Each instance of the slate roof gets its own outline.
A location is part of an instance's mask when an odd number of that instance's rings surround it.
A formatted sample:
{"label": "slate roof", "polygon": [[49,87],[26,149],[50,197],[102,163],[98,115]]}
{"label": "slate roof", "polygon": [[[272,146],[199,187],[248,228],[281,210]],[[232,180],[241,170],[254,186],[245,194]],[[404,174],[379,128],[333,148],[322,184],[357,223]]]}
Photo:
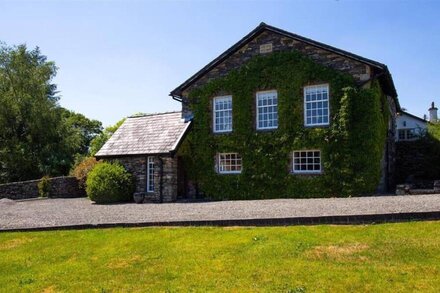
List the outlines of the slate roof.
{"label": "slate roof", "polygon": [[395,100],[398,108],[401,109],[397,98],[397,94],[392,77],[386,65],[382,63],[357,55],[347,51],[336,48],[290,32],[274,27],[262,22],[262,23],[227,50],[212,61],[176,88],[170,93],[170,97],[180,97],[182,91],[192,84],[207,72],[222,62],[264,31],[269,31],[277,33],[290,38],[295,39],[308,44],[334,53],[363,63],[375,67],[384,73],[379,78],[383,80],[383,85],[385,89]]}
{"label": "slate roof", "polygon": [[145,115],[136,117],[129,117],[124,122],[112,136],[98,152],[95,156],[98,157],[135,155],[161,154],[167,154],[175,152],[189,127],[191,122],[185,122],[181,117],[181,111],[177,112],[171,112]]}

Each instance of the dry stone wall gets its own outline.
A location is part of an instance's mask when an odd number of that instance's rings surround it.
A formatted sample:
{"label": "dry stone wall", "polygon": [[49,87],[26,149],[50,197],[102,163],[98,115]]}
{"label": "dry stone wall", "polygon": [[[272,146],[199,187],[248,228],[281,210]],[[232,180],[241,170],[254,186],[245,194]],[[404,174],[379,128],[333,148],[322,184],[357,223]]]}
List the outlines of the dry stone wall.
{"label": "dry stone wall", "polygon": [[[4,184],[0,184],[0,198],[7,198],[15,200],[22,199],[35,198],[39,196],[38,188],[38,184],[41,180],[31,180],[29,181],[15,182]],[[55,177],[49,179],[50,190],[49,195],[50,197],[59,198],[69,198],[82,197],[86,195],[84,190],[80,189],[78,184],[78,180],[74,177]]]}

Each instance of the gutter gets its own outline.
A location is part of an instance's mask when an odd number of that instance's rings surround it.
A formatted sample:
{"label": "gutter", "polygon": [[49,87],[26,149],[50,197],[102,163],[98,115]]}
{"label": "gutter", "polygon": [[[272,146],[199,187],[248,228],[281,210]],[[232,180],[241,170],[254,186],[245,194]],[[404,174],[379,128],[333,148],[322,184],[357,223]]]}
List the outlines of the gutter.
{"label": "gutter", "polygon": [[182,103],[182,97],[174,94],[170,94],[170,95],[172,98],[172,99],[181,103]]}

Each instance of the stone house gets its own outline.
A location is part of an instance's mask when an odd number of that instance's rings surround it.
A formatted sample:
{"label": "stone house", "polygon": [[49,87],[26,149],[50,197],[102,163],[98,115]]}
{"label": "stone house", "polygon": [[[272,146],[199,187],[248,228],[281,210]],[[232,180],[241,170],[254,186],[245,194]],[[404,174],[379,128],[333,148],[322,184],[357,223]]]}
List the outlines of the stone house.
{"label": "stone house", "polygon": [[409,141],[416,140],[426,132],[428,121],[405,111],[401,111],[401,112],[397,114],[396,123],[396,141]]}
{"label": "stone house", "polygon": [[177,187],[178,169],[178,160],[176,154],[182,140],[190,127],[192,122],[181,119],[181,112],[175,112],[152,114],[132,117],[128,117],[124,122],[106,143],[95,156],[96,158],[111,161],[117,160],[124,165],[126,169],[134,175],[136,180],[136,186],[135,197],[136,201],[168,202],[175,201],[178,193]]}
{"label": "stone house", "polygon": [[396,131],[397,129],[396,140],[399,141],[409,141],[416,140],[425,134],[427,130],[428,123],[436,123],[438,120],[438,109],[432,101],[431,106],[428,110],[429,114],[429,120],[427,120],[425,114],[423,119],[410,113],[403,111],[397,113],[396,124]]}
{"label": "stone house", "polygon": [[[129,118],[97,154],[98,158],[119,160],[137,177],[137,193],[144,195],[145,200],[172,201],[178,197],[191,197],[196,192],[215,198],[220,198],[215,194],[228,193],[223,198],[249,198],[296,197],[303,193],[318,197],[325,186],[332,186],[322,196],[337,195],[339,182],[344,174],[349,174],[346,180],[353,181],[345,193],[385,192],[393,188],[396,118],[400,108],[392,77],[386,65],[262,23],[259,26],[172,91],[169,96],[181,103],[182,112],[151,115]],[[384,132],[365,135],[363,147],[375,146],[367,137],[377,137],[380,155],[361,161],[346,154],[338,146],[339,141],[352,137],[362,137],[362,133],[353,133],[356,123],[358,113],[352,114],[342,140],[333,136],[346,126],[338,124],[344,115],[343,109],[355,109],[350,98],[343,99],[345,85],[355,87],[351,94],[371,89],[368,94],[377,91],[381,100],[371,106],[383,123]],[[289,66],[281,63],[275,65],[265,62],[273,56],[279,56],[279,60],[287,62],[294,68],[300,63],[309,68],[309,72],[289,72]],[[378,175],[371,179],[361,178],[357,175],[368,169],[370,163],[377,166]],[[349,150],[352,145],[359,144],[359,139],[352,138],[344,147]],[[235,80],[243,82],[236,87],[226,84]],[[187,145],[186,150],[179,150],[180,144]],[[256,67],[261,74],[254,77]],[[356,184],[368,186],[356,189]],[[258,161],[253,156],[259,151]],[[358,157],[364,156],[361,148]],[[280,74],[274,79],[270,74]],[[259,78],[262,84],[254,83]],[[191,164],[181,162],[192,160]],[[297,84],[290,88],[288,84]],[[154,182],[153,189],[149,182]]]}

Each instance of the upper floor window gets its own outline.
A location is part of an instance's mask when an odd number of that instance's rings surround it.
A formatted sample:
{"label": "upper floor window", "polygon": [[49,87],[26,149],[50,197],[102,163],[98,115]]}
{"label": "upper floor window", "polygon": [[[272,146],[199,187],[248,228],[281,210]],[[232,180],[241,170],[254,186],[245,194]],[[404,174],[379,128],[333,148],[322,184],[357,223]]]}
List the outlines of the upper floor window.
{"label": "upper floor window", "polygon": [[304,118],[305,126],[320,126],[329,124],[329,87],[327,84],[325,85],[305,86],[304,90]]}
{"label": "upper floor window", "polygon": [[304,150],[300,151],[293,151],[293,173],[315,173],[313,174],[321,173],[321,152],[318,150]]}
{"label": "upper floor window", "polygon": [[241,173],[242,169],[242,160],[241,156],[237,153],[219,153],[218,156],[218,173],[224,174],[228,174]]}
{"label": "upper floor window", "polygon": [[257,129],[261,130],[262,129],[274,129],[278,127],[278,106],[277,91],[265,91],[263,92],[258,92],[256,96],[257,110]]}
{"label": "upper floor window", "polygon": [[213,101],[213,130],[215,133],[228,132],[232,131],[232,96],[224,96],[220,97],[215,97]]}

